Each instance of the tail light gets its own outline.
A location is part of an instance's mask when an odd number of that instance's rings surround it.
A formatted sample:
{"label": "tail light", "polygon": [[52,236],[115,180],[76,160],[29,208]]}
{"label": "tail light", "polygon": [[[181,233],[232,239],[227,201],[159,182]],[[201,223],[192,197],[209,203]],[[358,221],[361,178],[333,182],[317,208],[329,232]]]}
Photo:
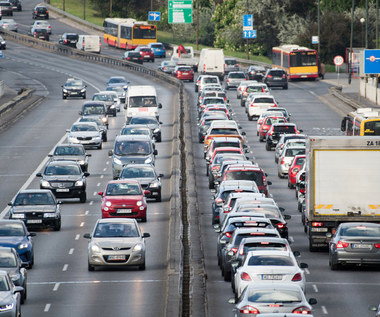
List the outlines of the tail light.
{"label": "tail light", "polygon": [[46,14],[50,13],[48,12],[50,11],[46,11]]}
{"label": "tail light", "polygon": [[380,247],[380,243],[375,243],[374,246],[375,248],[379,249]]}
{"label": "tail light", "polygon": [[244,272],[242,272],[240,276],[243,281],[251,281],[251,279],[248,273]]}
{"label": "tail light", "polygon": [[231,251],[235,254],[236,253],[238,248],[236,247],[232,247],[230,251]]}
{"label": "tail light", "polygon": [[308,307],[302,306],[300,307],[299,307],[292,311],[292,313],[297,314],[302,314],[304,315],[311,314],[311,311]]}
{"label": "tail light", "polygon": [[215,204],[219,204],[223,203],[223,200],[220,198],[219,198],[215,200]]}
{"label": "tail light", "polygon": [[251,102],[250,107],[259,107],[253,103],[252,104]]}
{"label": "tail light", "polygon": [[232,237],[232,233],[231,232],[227,232],[225,235],[226,237],[231,238]]}
{"label": "tail light", "polygon": [[205,63],[203,66],[203,72],[205,72],[206,66],[205,68]]}
{"label": "tail light", "polygon": [[131,60],[131,58],[129,57],[127,57],[127,60]]}
{"label": "tail light", "polygon": [[323,222],[312,222],[312,227],[323,227]]}
{"label": "tail light", "polygon": [[300,189],[300,193],[305,194],[306,193],[305,189]]}
{"label": "tail light", "polygon": [[259,311],[255,308],[251,306],[248,305],[243,307],[238,311],[242,314],[259,314]]}
{"label": "tail light", "polygon": [[239,64],[237,62],[236,67],[239,67]]}
{"label": "tail light", "polygon": [[282,78],[286,78],[286,75],[284,74],[283,73]]}
{"label": "tail light", "polygon": [[285,164],[285,160],[286,159],[282,158],[280,164],[281,165]]}
{"label": "tail light", "polygon": [[281,223],[280,223],[276,224],[276,225],[278,229],[282,229],[285,228],[285,225]]}
{"label": "tail light", "polygon": [[350,245],[349,244],[348,242],[338,241],[337,245],[336,243],[336,248],[346,248]]}
{"label": "tail light", "polygon": [[297,282],[302,280],[302,276],[301,273],[298,273],[294,275],[292,279],[293,282]]}
{"label": "tail light", "polygon": [[227,81],[228,82],[231,80],[228,78]]}
{"label": "tail light", "polygon": [[65,39],[64,43],[67,44],[67,39]]}
{"label": "tail light", "polygon": [[273,76],[272,75],[268,75],[267,78],[272,78]]}

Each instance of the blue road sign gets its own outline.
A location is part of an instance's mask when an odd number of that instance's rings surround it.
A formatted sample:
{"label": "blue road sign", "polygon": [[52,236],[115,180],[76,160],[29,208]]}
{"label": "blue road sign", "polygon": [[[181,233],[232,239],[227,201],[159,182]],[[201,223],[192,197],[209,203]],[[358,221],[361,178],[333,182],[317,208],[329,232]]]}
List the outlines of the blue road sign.
{"label": "blue road sign", "polygon": [[364,74],[380,74],[380,50],[378,49],[374,49],[370,50],[364,50]]}
{"label": "blue road sign", "polygon": [[149,11],[149,13],[148,20],[151,21],[160,21],[160,19],[161,13],[156,11]]}
{"label": "blue road sign", "polygon": [[244,30],[243,33],[243,38],[246,39],[252,39],[256,38],[257,34],[256,30]]}
{"label": "blue road sign", "polygon": [[249,14],[247,14],[243,16],[243,30],[252,30],[253,28],[253,15]]}
{"label": "blue road sign", "polygon": [[3,56],[3,52],[4,51],[0,50],[0,58],[3,58],[4,54]]}

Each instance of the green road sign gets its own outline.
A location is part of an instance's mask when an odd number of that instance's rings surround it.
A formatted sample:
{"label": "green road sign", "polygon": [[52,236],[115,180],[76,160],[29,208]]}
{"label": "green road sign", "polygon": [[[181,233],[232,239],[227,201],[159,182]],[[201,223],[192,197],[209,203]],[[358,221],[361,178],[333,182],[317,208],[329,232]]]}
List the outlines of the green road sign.
{"label": "green road sign", "polygon": [[192,11],[193,5],[192,0],[169,0],[168,3],[168,23],[192,23]]}

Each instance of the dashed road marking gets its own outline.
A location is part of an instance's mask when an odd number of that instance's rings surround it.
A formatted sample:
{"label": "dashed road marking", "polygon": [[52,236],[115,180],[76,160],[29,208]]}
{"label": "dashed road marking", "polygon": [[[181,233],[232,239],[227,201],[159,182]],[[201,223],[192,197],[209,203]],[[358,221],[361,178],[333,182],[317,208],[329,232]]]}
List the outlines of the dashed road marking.
{"label": "dashed road marking", "polygon": [[68,267],[68,264],[65,264],[63,267],[62,271],[67,271]]}
{"label": "dashed road marking", "polygon": [[57,291],[60,285],[59,281],[58,283],[55,284],[53,290],[53,291]]}
{"label": "dashed road marking", "polygon": [[44,312],[49,312],[51,305],[50,303],[49,303],[45,305]]}
{"label": "dashed road marking", "polygon": [[80,234],[78,234],[75,236],[75,240],[79,240],[80,236]]}
{"label": "dashed road marking", "polygon": [[71,248],[69,251],[69,255],[72,255],[74,251],[74,248]]}
{"label": "dashed road marking", "polygon": [[318,293],[319,291],[316,285],[314,284],[312,285],[315,292]]}

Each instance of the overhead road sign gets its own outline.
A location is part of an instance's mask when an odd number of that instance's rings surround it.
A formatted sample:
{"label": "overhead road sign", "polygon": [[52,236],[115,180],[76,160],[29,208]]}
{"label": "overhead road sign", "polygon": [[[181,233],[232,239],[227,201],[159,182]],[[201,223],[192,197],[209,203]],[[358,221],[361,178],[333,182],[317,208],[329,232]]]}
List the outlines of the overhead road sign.
{"label": "overhead road sign", "polygon": [[250,31],[248,30],[253,30],[253,15],[251,14],[247,14],[243,16],[243,31],[247,30]]}
{"label": "overhead road sign", "polygon": [[243,38],[246,39],[252,39],[256,38],[257,33],[256,30],[244,30],[243,33]]}
{"label": "overhead road sign", "polygon": [[373,49],[369,50],[364,50],[364,74],[380,74],[380,50],[378,49]]}
{"label": "overhead road sign", "polygon": [[168,23],[192,23],[192,17],[193,1],[191,0],[169,0],[168,3]]}
{"label": "overhead road sign", "polygon": [[149,11],[148,20],[151,21],[160,21],[161,13],[156,11]]}

